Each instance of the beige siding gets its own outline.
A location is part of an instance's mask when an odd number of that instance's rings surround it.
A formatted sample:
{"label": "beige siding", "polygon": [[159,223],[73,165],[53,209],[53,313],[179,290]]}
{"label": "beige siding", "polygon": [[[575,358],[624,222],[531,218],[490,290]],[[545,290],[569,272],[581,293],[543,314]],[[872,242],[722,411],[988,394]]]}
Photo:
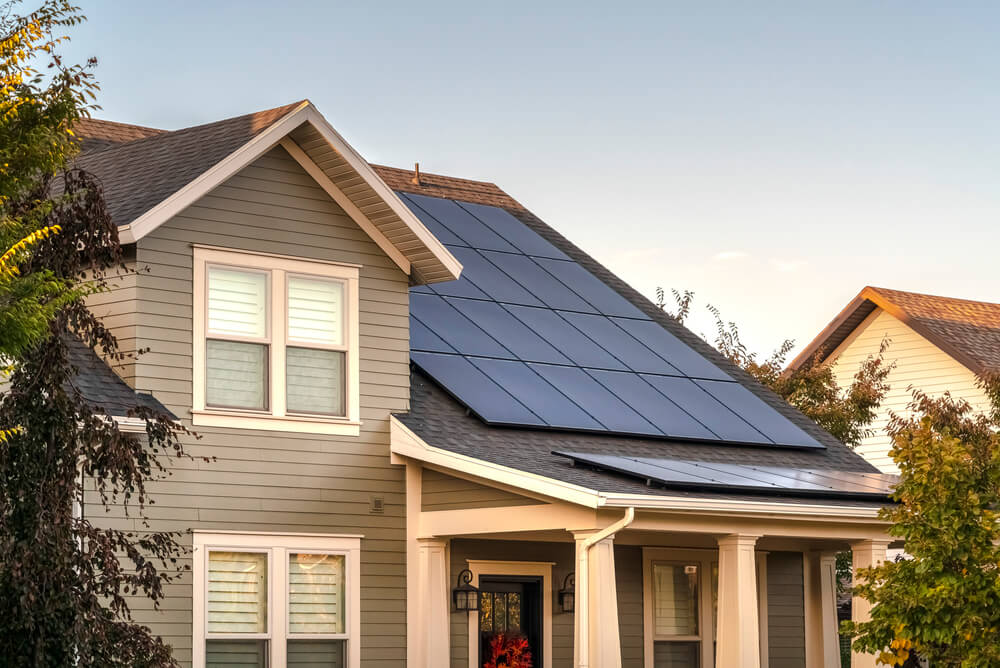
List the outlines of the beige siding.
{"label": "beige siding", "polygon": [[[189,424],[192,395],[192,243],[360,264],[360,326],[361,436],[353,438],[201,427],[201,439],[188,444],[189,452],[200,459],[173,462],[171,477],[150,487],[157,504],[148,509],[157,529],[343,533],[363,534],[361,571],[362,601],[362,664],[368,668],[399,666],[405,661],[405,490],[403,470],[389,462],[389,412],[408,408],[408,278],[281,148],[276,148],[139,242],[136,262],[151,269],[132,286],[134,308],[115,309],[109,319],[124,342],[152,349],[134,365],[134,386],[149,390]],[[162,613],[153,613],[146,602],[137,603],[137,617],[173,645],[181,662],[191,661],[191,588],[189,575],[181,583],[168,586]],[[116,511],[107,516],[91,505],[90,516],[118,526],[134,527],[136,522]],[[368,513],[372,496],[385,498],[385,514]]]}
{"label": "beige siding", "polygon": [[534,499],[448,475],[424,468],[422,486],[422,510],[426,511],[517,506],[538,504],[543,502]]}
{"label": "beige siding", "polygon": [[876,433],[863,441],[856,451],[885,472],[898,472],[888,453],[891,442],[885,430],[889,420],[889,413],[905,414],[911,396],[910,387],[918,388],[930,394],[938,395],[948,391],[955,397],[969,400],[974,406],[981,409],[986,407],[986,398],[976,386],[975,374],[904,323],[881,309],[876,309],[831,356],[838,383],[841,387],[849,386],[860,364],[870,355],[876,355],[884,337],[890,341],[885,359],[896,362],[896,367],[887,378],[891,387],[872,426]]}
{"label": "beige siding", "polygon": [[804,588],[803,571],[803,557],[801,553],[787,552],[772,552],[767,555],[767,614],[768,630],[769,668],[805,668]]}

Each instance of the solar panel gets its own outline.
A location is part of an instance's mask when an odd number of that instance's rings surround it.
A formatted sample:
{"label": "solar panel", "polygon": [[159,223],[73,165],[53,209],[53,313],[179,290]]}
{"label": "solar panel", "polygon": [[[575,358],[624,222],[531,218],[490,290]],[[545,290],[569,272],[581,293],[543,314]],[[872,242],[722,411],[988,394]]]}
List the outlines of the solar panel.
{"label": "solar panel", "polygon": [[416,352],[411,352],[411,360],[432,377],[439,380],[446,388],[482,418],[510,424],[530,426],[545,426],[544,422],[476,367],[467,359],[461,356]]}
{"label": "solar panel", "polygon": [[460,280],[411,289],[413,361],[487,423],[501,425],[531,425],[652,437],[815,448],[823,446],[584,267],[550,241],[502,208],[406,193],[400,196],[433,233],[437,234],[464,267]]}
{"label": "solar panel", "polygon": [[886,501],[899,477],[888,474],[856,473],[847,471],[805,470],[799,468],[722,463],[597,453],[563,452],[556,450],[553,454],[571,459],[576,464],[618,473],[669,488],[687,490],[720,490],[790,496],[811,496],[865,500]]}
{"label": "solar panel", "polygon": [[525,254],[537,257],[552,258],[569,260],[568,256],[508,212],[501,208],[465,202],[457,202],[461,207],[468,211],[515,247]]}

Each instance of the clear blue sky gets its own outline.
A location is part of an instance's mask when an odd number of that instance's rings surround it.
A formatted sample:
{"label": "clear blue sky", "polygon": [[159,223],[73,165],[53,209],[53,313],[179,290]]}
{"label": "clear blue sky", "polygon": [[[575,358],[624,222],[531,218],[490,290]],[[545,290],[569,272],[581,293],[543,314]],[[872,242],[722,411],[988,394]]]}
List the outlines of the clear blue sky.
{"label": "clear blue sky", "polygon": [[1000,3],[906,1],[814,3],[792,2],[462,2],[146,1],[79,1],[90,20],[73,34],[72,56],[98,55],[103,118],[175,129],[309,97],[358,151],[371,161],[406,167],[418,160],[425,171],[493,181],[650,297],[657,286],[688,288],[741,324],[752,347],[768,350],[786,336],[805,344],[866,284],[1000,302],[1000,38]]}

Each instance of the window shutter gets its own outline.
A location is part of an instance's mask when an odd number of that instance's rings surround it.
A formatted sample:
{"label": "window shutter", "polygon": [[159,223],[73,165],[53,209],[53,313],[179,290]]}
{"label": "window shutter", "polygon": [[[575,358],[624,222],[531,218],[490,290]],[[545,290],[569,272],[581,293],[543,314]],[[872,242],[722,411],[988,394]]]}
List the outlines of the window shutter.
{"label": "window shutter", "polygon": [[289,275],[287,280],[288,290],[288,338],[295,341],[337,346],[344,345],[344,326],[343,317],[344,295],[344,284],[339,281],[318,279]]}
{"label": "window shutter", "polygon": [[655,633],[656,637],[680,636],[692,636],[698,634],[698,606],[697,567],[671,564],[653,564]]}
{"label": "window shutter", "polygon": [[208,336],[216,335],[255,338],[266,338],[267,275],[263,273],[210,266],[208,270]]}
{"label": "window shutter", "polygon": [[289,612],[288,617],[289,634],[337,634],[345,632],[344,606],[345,602],[345,557],[341,555],[313,554],[289,554],[288,579]]}
{"label": "window shutter", "polygon": [[262,634],[267,632],[268,626],[267,614],[268,586],[267,576],[269,556],[265,553],[250,553],[210,551],[207,582],[206,618],[208,634]]}

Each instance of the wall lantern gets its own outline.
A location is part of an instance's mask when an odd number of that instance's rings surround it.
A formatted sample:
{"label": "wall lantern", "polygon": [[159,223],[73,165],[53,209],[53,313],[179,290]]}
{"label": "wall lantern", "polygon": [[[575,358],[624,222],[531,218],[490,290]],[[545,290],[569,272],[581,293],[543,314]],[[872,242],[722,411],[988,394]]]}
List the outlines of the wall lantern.
{"label": "wall lantern", "polygon": [[558,591],[558,600],[563,612],[568,613],[573,613],[575,609],[575,573],[571,572],[564,578],[563,588]]}
{"label": "wall lantern", "polygon": [[473,578],[472,572],[468,569],[463,569],[458,576],[458,584],[453,590],[453,600],[456,610],[461,611],[477,611],[479,608],[479,590],[470,584]]}

